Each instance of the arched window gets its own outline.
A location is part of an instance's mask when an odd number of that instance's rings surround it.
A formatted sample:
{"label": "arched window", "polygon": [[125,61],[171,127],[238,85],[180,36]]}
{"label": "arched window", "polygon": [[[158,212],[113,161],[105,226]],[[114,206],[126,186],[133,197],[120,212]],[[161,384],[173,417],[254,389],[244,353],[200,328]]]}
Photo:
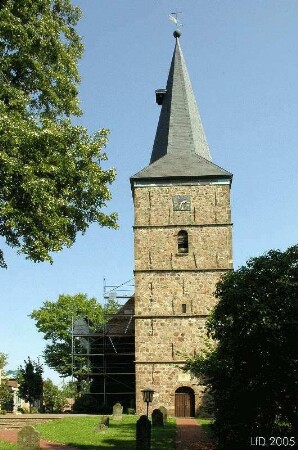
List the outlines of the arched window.
{"label": "arched window", "polygon": [[188,233],[184,230],[182,230],[178,232],[178,253],[188,253]]}

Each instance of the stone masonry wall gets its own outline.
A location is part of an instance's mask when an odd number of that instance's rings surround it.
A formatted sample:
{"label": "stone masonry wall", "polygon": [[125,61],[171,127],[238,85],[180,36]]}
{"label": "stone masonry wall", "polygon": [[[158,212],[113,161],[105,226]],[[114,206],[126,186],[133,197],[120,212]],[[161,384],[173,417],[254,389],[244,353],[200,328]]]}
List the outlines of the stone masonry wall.
{"label": "stone masonry wall", "polygon": [[[145,387],[149,386],[153,386],[155,391],[152,404],[150,404],[149,414],[151,414],[154,409],[163,405],[167,408],[170,415],[174,415],[175,411],[175,390],[183,386],[191,387],[194,391],[196,400],[196,409],[197,411],[201,403],[202,394],[204,389],[203,386],[198,385],[197,379],[191,377],[188,373],[184,373],[181,368],[182,364],[154,364],[138,364],[136,367],[136,385]],[[136,402],[138,406],[138,413],[142,414],[146,413],[146,404],[143,402],[141,390],[137,390],[136,395]]]}
{"label": "stone masonry wall", "polygon": [[[178,226],[174,227],[153,227],[139,228],[135,229],[135,270],[178,270],[189,269],[193,270],[202,269],[228,269],[232,267],[231,243],[231,225],[211,226]],[[188,231],[188,236],[189,250],[188,254],[178,254],[178,233],[181,229]]]}
{"label": "stone masonry wall", "polygon": [[137,318],[135,321],[135,332],[138,337],[138,345],[136,349],[136,361],[141,362],[146,362],[150,361],[157,362],[172,362],[183,361],[188,357],[192,357],[205,347],[204,342],[202,339],[205,334],[204,330],[205,318],[187,316],[189,317],[177,317],[153,318],[143,319]]}
{"label": "stone masonry wall", "polygon": [[[135,189],[134,199],[135,207],[134,243],[135,253],[135,270],[177,270],[188,269],[192,270],[203,269],[228,269],[232,267],[232,239],[229,197],[230,189],[228,185],[198,185],[196,186],[180,186],[140,188]],[[191,211],[173,211],[173,199],[174,195],[191,195]],[[189,250],[188,254],[178,254],[177,239],[178,232],[184,228],[188,233]]]}
{"label": "stone masonry wall", "polygon": [[[175,391],[178,387],[187,386],[194,390],[196,398],[196,410],[200,403],[202,389],[197,383],[181,371],[181,366],[188,356],[193,356],[203,348],[206,336],[205,331],[205,321],[216,302],[214,294],[216,284],[222,275],[232,268],[232,232],[230,210],[230,186],[226,184],[206,184],[134,187],[135,219],[134,230],[135,242],[135,315],[137,412],[141,413],[144,406],[141,396],[141,388],[150,387],[156,391],[153,408],[164,404],[173,415],[175,408]],[[191,200],[190,211],[174,211],[173,196],[188,195]],[[179,253],[177,242],[180,229],[188,232],[188,253]]]}
{"label": "stone masonry wall", "polygon": [[212,271],[208,272],[196,271],[179,272],[175,271],[158,272],[154,271],[148,272],[136,272],[135,277],[136,292],[135,293],[135,315],[142,315],[150,316],[159,315],[182,315],[182,304],[186,304],[186,314],[195,315],[205,315],[210,313],[211,309],[215,306],[216,302],[214,295],[215,286],[225,271]]}
{"label": "stone masonry wall", "polygon": [[[183,224],[189,225],[194,224],[212,224],[231,223],[230,206],[230,186],[227,184],[198,184],[200,185],[184,186],[179,185],[165,186],[151,186],[143,188],[137,188],[134,190],[135,226],[144,225],[157,225],[161,226]],[[191,195],[191,211],[174,211],[172,197],[175,195]]]}

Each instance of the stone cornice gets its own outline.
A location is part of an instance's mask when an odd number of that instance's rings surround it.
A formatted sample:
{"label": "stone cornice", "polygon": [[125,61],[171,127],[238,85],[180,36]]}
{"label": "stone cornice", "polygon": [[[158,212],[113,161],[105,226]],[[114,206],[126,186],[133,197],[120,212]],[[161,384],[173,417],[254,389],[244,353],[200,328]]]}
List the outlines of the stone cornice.
{"label": "stone cornice", "polygon": [[177,360],[165,361],[159,360],[161,361],[134,361],[135,364],[169,364],[176,364],[174,365],[181,364],[185,364],[186,362],[186,360]]}
{"label": "stone cornice", "polygon": [[171,273],[190,272],[203,272],[201,273],[209,272],[213,273],[218,272],[226,272],[233,271],[233,268],[216,268],[212,269],[137,269],[133,270],[134,274],[139,273],[155,272],[159,273],[161,272],[165,273],[166,272]]}
{"label": "stone cornice", "polygon": [[186,318],[186,319],[191,318],[205,318],[209,317],[209,314],[179,314],[175,315],[171,314],[165,315],[158,314],[156,315],[152,314],[150,315],[134,315],[133,318],[136,319],[162,319],[166,318],[167,319]]}
{"label": "stone cornice", "polygon": [[221,223],[201,224],[189,223],[187,224],[167,224],[161,225],[135,225],[134,224],[133,229],[150,228],[172,228],[191,227],[202,227],[200,228],[207,227],[218,227],[233,226],[233,223]]}

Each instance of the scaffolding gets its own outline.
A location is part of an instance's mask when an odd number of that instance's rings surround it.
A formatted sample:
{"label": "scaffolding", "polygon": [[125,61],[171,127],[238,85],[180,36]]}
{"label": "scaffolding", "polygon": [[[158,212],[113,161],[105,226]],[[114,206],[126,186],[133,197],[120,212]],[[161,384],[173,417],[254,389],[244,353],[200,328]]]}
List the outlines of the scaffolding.
{"label": "scaffolding", "polygon": [[[135,393],[135,368],[134,364],[135,356],[134,308],[134,285],[132,279],[118,286],[107,285],[105,278],[103,284],[104,314],[103,323],[95,328],[88,318],[82,317],[72,321],[72,368],[79,361],[83,368],[85,378],[89,387],[89,394],[95,397],[98,404],[108,407],[119,401],[126,407],[134,407]],[[112,302],[117,302],[120,306],[116,312],[109,312],[108,307]]]}

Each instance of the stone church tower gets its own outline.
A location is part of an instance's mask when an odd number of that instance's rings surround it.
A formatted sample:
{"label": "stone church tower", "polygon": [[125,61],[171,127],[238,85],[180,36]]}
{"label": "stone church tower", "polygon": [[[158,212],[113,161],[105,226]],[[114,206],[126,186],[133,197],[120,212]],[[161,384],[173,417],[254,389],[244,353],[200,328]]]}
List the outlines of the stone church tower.
{"label": "stone church tower", "polygon": [[203,346],[205,320],[216,302],[214,295],[215,285],[222,275],[232,269],[232,247],[231,242],[232,228],[230,212],[230,191],[232,175],[212,162],[209,150],[179,41],[180,31],[174,31],[176,42],[166,88],[156,91],[157,103],[162,106],[149,165],[131,178],[134,203],[135,296],[136,395],[137,413],[144,413],[145,407],[140,390],[149,387],[155,391],[152,409],[164,405],[170,413],[180,416],[193,416],[200,406],[202,390],[195,380],[181,370],[186,357],[195,355]]}

